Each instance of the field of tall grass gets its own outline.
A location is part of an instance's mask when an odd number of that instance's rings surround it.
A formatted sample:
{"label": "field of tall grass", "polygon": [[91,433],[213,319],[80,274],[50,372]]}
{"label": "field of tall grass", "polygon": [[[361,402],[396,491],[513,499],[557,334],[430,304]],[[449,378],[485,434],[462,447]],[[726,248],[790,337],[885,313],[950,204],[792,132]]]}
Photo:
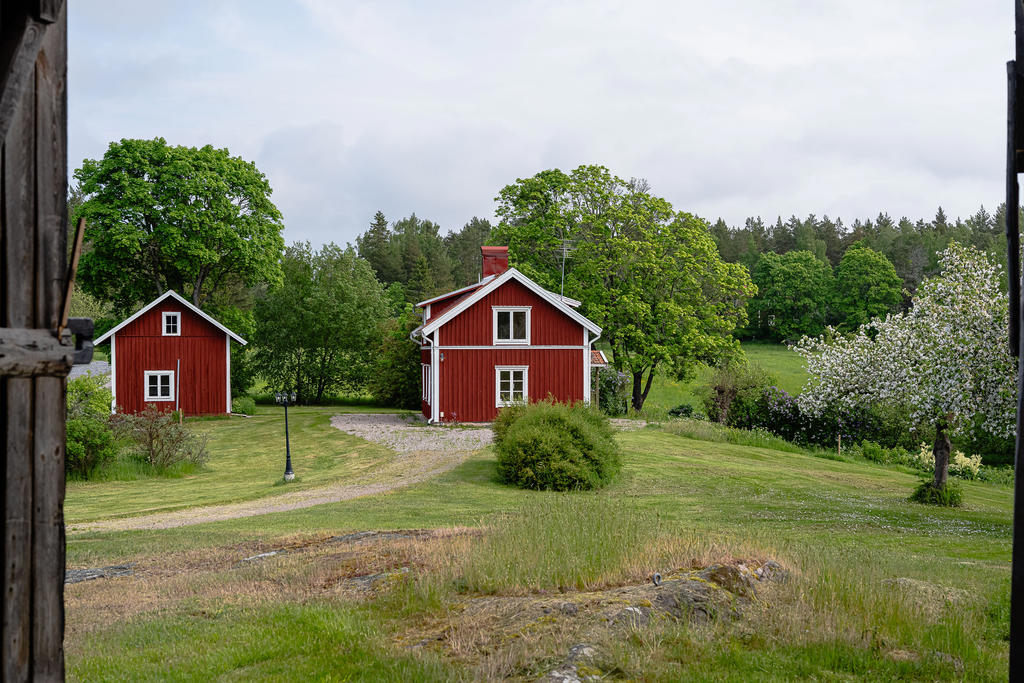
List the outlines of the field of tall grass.
{"label": "field of tall grass", "polygon": [[[907,502],[918,477],[896,468],[859,461],[830,460],[747,433],[684,422],[619,434],[626,462],[620,479],[598,493],[560,494],[509,489],[496,481],[494,457],[487,449],[446,475],[400,491],[294,511],[178,529],[79,534],[68,537],[68,565],[82,567],[134,562],[135,575],[67,587],[69,677],[80,680],[241,678],[263,680],[291,677],[391,680],[460,680],[539,677],[564,658],[566,648],[587,637],[580,624],[553,614],[512,630],[500,620],[524,601],[591,595],[606,588],[647,582],[650,574],[723,562],[775,560],[787,568],[789,580],[775,584],[736,616],[699,626],[668,620],[616,635],[598,633],[599,669],[614,678],[656,680],[1005,680],[1009,613],[1010,487],[965,481],[965,509],[935,509]],[[365,529],[451,529],[436,539],[385,542],[357,551],[323,542],[334,535]],[[338,592],[351,576],[394,571],[370,596]],[[280,548],[288,552],[250,565],[241,558]]]}

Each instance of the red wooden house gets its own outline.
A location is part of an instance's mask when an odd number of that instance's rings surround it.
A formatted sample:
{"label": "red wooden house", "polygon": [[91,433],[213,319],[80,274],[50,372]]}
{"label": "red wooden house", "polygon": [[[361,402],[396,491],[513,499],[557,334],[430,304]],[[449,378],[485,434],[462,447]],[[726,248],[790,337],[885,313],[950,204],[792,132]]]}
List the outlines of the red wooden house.
{"label": "red wooden house", "polygon": [[232,339],[245,346],[246,341],[173,291],[168,291],[96,340],[95,345],[110,340],[111,387],[114,398],[112,408],[127,413],[138,413],[150,404],[168,410],[180,409],[186,415],[226,414],[231,412],[230,366],[230,345]]}
{"label": "red wooden house", "polygon": [[560,401],[589,401],[590,393],[591,344],[599,338],[602,329],[575,310],[580,303],[546,290],[508,264],[507,247],[483,247],[482,279],[476,284],[416,304],[423,309],[423,324],[411,334],[421,345],[422,383],[422,413],[430,422],[453,421],[473,422],[493,420],[499,408],[517,401],[541,400],[550,395]]}

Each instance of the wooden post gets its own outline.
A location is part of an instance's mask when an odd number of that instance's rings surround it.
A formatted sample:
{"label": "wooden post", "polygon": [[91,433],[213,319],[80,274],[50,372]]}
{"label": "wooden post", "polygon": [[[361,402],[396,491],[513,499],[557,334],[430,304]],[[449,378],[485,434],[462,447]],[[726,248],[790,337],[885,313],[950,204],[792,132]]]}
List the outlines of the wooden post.
{"label": "wooden post", "polygon": [[60,681],[64,678],[63,633],[64,528],[63,521],[65,426],[65,380],[75,350],[69,346],[69,335],[61,334],[66,268],[66,10],[63,0],[28,0],[0,3],[0,219],[0,419],[4,484],[0,509],[4,518],[1,627],[2,680]]}

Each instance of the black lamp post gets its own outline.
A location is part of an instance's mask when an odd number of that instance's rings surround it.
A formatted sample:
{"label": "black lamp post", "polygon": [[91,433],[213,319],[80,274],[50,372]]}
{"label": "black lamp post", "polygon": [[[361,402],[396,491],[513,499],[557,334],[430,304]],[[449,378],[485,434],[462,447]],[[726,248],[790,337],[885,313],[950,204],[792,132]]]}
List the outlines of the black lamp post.
{"label": "black lamp post", "polygon": [[290,453],[290,446],[288,428],[288,412],[287,410],[289,403],[294,404],[297,397],[296,392],[275,392],[275,399],[277,403],[284,406],[285,414],[286,450],[286,466],[284,474],[284,478],[285,482],[294,480],[295,476],[292,467]]}

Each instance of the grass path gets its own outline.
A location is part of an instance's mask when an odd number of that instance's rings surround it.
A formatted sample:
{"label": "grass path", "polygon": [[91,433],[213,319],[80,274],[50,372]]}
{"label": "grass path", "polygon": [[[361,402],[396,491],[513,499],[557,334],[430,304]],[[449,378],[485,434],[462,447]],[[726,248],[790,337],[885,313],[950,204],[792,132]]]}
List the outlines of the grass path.
{"label": "grass path", "polygon": [[228,504],[215,505],[130,517],[122,517],[67,525],[67,534],[75,534],[89,532],[167,529],[289,511],[330,503],[342,502],[356,498],[384,493],[421,482],[452,469],[472,455],[473,451],[419,451],[390,462],[380,470],[356,483],[340,484],[288,492],[278,496]]}
{"label": "grass path", "polygon": [[407,424],[397,415],[340,415],[330,419],[330,430],[356,434],[394,449],[397,453],[393,459],[357,477],[355,481],[338,482],[330,485],[289,491],[280,495],[232,503],[205,506],[126,517],[120,517],[68,524],[68,534],[102,531],[119,531],[172,528],[283,512],[383,493],[420,482],[452,469],[490,441],[490,429],[462,429],[456,430]]}
{"label": "grass path", "polygon": [[[209,461],[200,472],[177,478],[162,477],[133,480],[68,482],[64,516],[70,526],[112,518],[163,514],[191,508],[224,505],[280,496],[286,490],[280,485],[285,462],[284,418],[281,409],[259,407],[255,417],[193,421],[188,424],[194,431],[208,438]],[[286,487],[289,491],[318,489],[363,481],[396,457],[393,451],[330,427],[330,416],[354,411],[340,407],[318,408],[300,407],[290,410],[291,451],[294,469],[299,479]]]}

